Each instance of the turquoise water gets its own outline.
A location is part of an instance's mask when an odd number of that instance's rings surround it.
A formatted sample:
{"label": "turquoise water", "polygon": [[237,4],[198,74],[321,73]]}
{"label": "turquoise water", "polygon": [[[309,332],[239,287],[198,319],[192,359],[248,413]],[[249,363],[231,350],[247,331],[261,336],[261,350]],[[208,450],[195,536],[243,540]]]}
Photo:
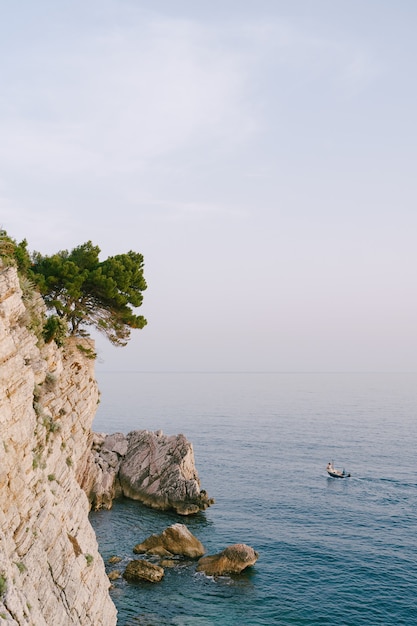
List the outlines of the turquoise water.
{"label": "turquoise water", "polygon": [[[122,557],[122,563],[107,569],[122,569],[133,556],[132,546],[176,521],[186,524],[211,554],[240,541],[251,545],[260,555],[256,565],[239,577],[214,580],[196,572],[194,562],[183,562],[166,572],[162,583],[133,585],[117,580],[111,593],[119,612],[118,624],[125,626],[288,625],[387,626],[417,624],[416,575],[417,478],[416,449],[417,432],[417,376],[409,374],[315,374],[107,373],[98,374],[102,397],[94,425],[96,431],[126,433],[134,429],[162,430],[169,434],[182,432],[193,442],[197,469],[203,486],[217,503],[197,517],[183,518],[174,514],[152,511],[135,502],[120,499],[111,510],[90,514],[104,560],[115,554]],[[324,469],[329,460],[351,472],[352,478],[342,480],[328,478]]]}

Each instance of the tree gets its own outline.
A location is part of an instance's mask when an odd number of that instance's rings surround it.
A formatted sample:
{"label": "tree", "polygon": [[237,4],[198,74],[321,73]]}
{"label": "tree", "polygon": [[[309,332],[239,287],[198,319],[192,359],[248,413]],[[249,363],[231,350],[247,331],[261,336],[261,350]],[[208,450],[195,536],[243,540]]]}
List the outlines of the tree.
{"label": "tree", "polygon": [[143,255],[132,251],[111,257],[100,263],[99,259],[100,249],[89,241],[69,251],[65,250],[50,256],[44,256],[37,252],[32,255],[33,263],[28,273],[37,284],[48,308],[55,311],[56,315],[67,323],[70,335],[86,335],[85,326],[93,326],[101,332],[115,345],[122,346],[127,344],[131,329],[142,329],[148,321],[142,316],[136,315],[131,308],[141,307],[143,299],[142,293],[147,287],[143,274]]}

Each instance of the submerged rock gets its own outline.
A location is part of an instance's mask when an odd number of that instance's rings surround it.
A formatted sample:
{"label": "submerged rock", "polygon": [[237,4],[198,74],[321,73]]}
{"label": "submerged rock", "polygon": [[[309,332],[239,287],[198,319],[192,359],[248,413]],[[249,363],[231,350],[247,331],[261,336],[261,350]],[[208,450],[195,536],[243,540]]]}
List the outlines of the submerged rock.
{"label": "submerged rock", "polygon": [[142,580],[146,580],[150,582],[158,582],[164,577],[164,569],[161,567],[144,560],[134,560],[129,562],[123,574],[123,577],[130,582],[134,582]]}
{"label": "submerged rock", "polygon": [[198,562],[197,571],[203,571],[205,574],[214,576],[219,575],[234,574],[238,574],[248,567],[253,565],[257,561],[259,554],[252,548],[244,544],[235,544],[225,549],[216,555],[202,557]]}
{"label": "submerged rock", "polygon": [[143,542],[135,546],[133,551],[140,554],[145,553],[166,557],[177,555],[195,559],[202,556],[205,552],[204,546],[189,530],[185,525],[177,523],[167,528],[159,535],[152,535]]}
{"label": "submerged rock", "polygon": [[107,562],[110,564],[114,564],[118,563],[122,561],[122,558],[119,556],[115,556],[117,555],[110,557]]}

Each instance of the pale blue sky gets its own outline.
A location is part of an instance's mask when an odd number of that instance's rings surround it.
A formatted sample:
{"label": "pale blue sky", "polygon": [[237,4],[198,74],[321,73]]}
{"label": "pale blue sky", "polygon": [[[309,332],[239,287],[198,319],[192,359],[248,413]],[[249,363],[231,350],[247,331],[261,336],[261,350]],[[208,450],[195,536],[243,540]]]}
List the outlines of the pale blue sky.
{"label": "pale blue sky", "polygon": [[90,239],[101,247],[103,258],[132,249],[143,253],[148,286],[141,311],[150,322],[144,330],[134,332],[128,348],[116,349],[100,338],[98,370],[273,370],[286,371],[417,370],[417,300],[416,119],[417,1],[373,0],[227,0],[206,2],[168,0],[26,1],[0,2],[0,224],[14,239],[28,239],[30,249],[48,253],[71,248]]}

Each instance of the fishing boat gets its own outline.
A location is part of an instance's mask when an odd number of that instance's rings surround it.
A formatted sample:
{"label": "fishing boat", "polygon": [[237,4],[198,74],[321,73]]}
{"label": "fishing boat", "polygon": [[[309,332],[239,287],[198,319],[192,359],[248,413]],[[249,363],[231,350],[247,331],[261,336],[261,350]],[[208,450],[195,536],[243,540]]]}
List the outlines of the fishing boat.
{"label": "fishing boat", "polygon": [[345,472],[345,469],[341,470],[334,468],[333,461],[332,461],[327,464],[326,468],[328,475],[334,478],[346,478],[351,476],[350,473]]}

